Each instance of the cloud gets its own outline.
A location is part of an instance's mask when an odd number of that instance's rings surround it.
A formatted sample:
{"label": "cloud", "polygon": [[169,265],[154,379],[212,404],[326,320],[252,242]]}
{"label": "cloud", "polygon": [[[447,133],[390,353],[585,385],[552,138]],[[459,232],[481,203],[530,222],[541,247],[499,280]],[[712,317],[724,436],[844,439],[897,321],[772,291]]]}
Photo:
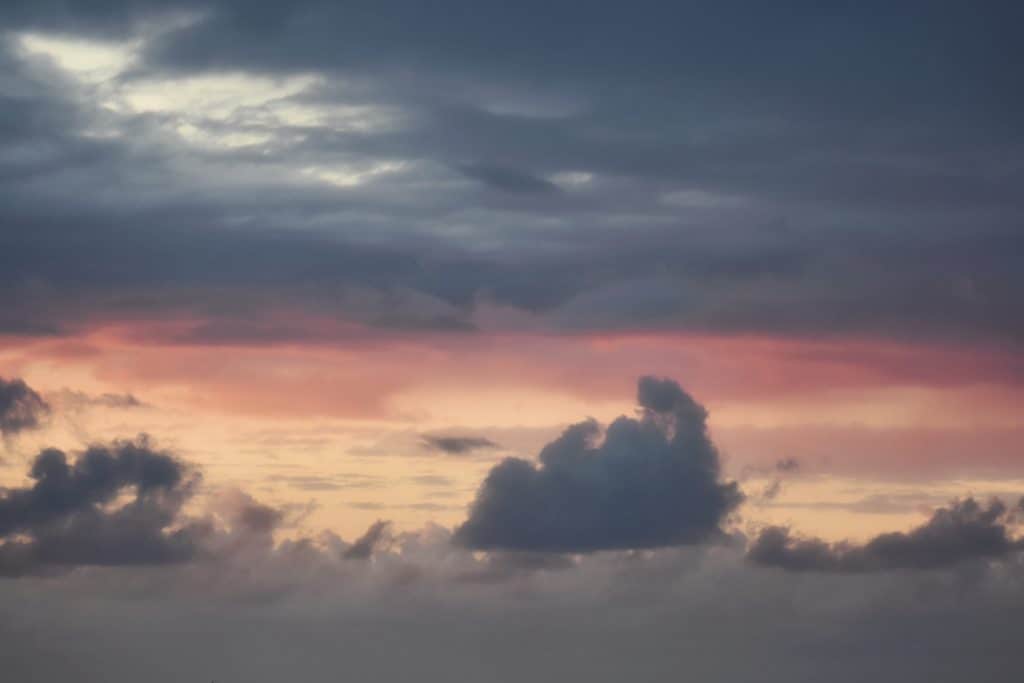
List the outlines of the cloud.
{"label": "cloud", "polygon": [[94,395],[75,390],[65,389],[49,397],[63,409],[77,411],[89,408],[105,408],[121,410],[126,410],[149,407],[148,405],[130,393],[106,393]]}
{"label": "cloud", "polygon": [[[142,680],[164,683],[187,680],[273,682],[293,679],[297,670],[311,683],[337,681],[339,671],[364,672],[382,680],[405,680],[437,670],[456,683],[491,679],[553,681],[578,675],[596,683],[630,680],[663,680],[668,674],[727,683],[767,680],[859,682],[885,669],[907,683],[931,681],[997,681],[1024,662],[1017,640],[1007,633],[1024,609],[1019,567],[985,574],[966,584],[955,572],[926,576],[912,572],[843,577],[766,572],[743,562],[739,548],[674,548],[642,553],[605,553],[573,558],[487,553],[485,559],[451,548],[443,531],[396,539],[396,551],[380,553],[373,562],[347,562],[334,555],[330,566],[306,544],[296,543],[281,549],[273,562],[254,554],[235,558],[235,565],[179,565],[157,571],[77,572],[41,587],[0,581],[0,598],[8,618],[0,624],[6,648],[19,653],[4,671],[14,680],[73,680],[89,683]],[[544,657],[524,657],[523,652],[546,652]],[[124,657],[125,650],[153,656]]]}
{"label": "cloud", "polygon": [[[776,475],[773,478],[765,487],[757,497],[757,503],[763,503],[774,500],[781,494],[783,487],[783,478],[798,471],[800,466],[799,461],[794,458],[785,458],[777,461],[771,471]],[[754,468],[746,467],[744,473],[756,473],[758,468]]]}
{"label": "cloud", "polygon": [[782,490],[782,483],[781,479],[774,479],[768,484],[762,492],[760,498],[765,501],[772,500],[778,497]]}
{"label": "cloud", "polygon": [[501,448],[498,444],[484,437],[466,436],[451,436],[425,435],[420,438],[426,448],[454,455],[459,455],[482,449],[492,449]]}
{"label": "cloud", "polygon": [[538,464],[516,458],[507,458],[492,469],[478,491],[467,520],[455,531],[456,542],[473,549],[586,553],[601,550],[648,548],[706,542],[722,534],[721,524],[744,498],[735,482],[720,481],[718,453],[709,438],[706,425],[707,412],[672,380],[642,377],[638,385],[639,419],[620,417],[609,425],[601,441],[601,427],[592,419],[572,426],[540,452]]}
{"label": "cloud", "polygon": [[775,467],[776,471],[783,473],[792,473],[798,471],[800,468],[800,463],[798,459],[791,457],[780,460],[776,462]]}
{"label": "cloud", "polygon": [[[149,9],[113,1],[106,12],[2,9],[11,38],[0,48],[0,67],[9,78],[0,103],[7,115],[0,139],[0,331],[47,335],[161,311],[197,322],[191,334],[171,336],[188,343],[320,341],[346,332],[324,330],[322,320],[355,319],[388,334],[437,330],[471,334],[477,301],[490,300],[536,314],[554,331],[656,329],[785,334],[856,333],[936,342],[969,339],[1017,344],[1024,326],[1018,303],[1024,282],[1012,256],[1021,250],[1017,172],[991,149],[1014,155],[1021,98],[995,97],[1014,90],[1005,68],[1021,50],[997,13],[936,8],[928,16],[962,41],[956,66],[936,78],[928,69],[951,58],[910,15],[855,9],[856,21],[803,16],[794,22],[768,11],[750,10],[739,23],[715,6],[650,8],[624,28],[620,17],[587,9],[586,27],[570,9],[538,31],[530,10],[495,8],[453,23],[402,3],[385,20],[304,1],[262,10],[260,22],[230,0],[213,0],[203,18],[157,34],[133,33]],[[133,45],[132,71],[99,87],[74,87],[74,76],[29,58],[17,47],[22,34],[45,36],[52,46],[96,43]],[[319,181],[308,169],[373,168],[392,163],[404,168],[341,188]],[[243,310],[263,307],[269,296],[305,319],[256,323]],[[254,138],[266,141],[214,150],[193,146],[185,129],[217,139]],[[720,48],[729,38],[760,44],[755,61]],[[548,179],[568,174],[589,179],[557,195]],[[338,293],[351,288],[380,295],[361,307]],[[848,68],[875,75],[851,87],[834,73]],[[181,111],[160,90],[204,100]],[[384,108],[401,125],[375,126],[369,112]],[[886,52],[826,49],[859,40]],[[411,304],[395,309],[391,294],[415,292]],[[153,107],[132,108],[142,86]],[[589,37],[571,50],[565,36]],[[433,27],[413,37],[412,25]],[[273,23],[290,30],[268,35]]]}
{"label": "cloud", "polygon": [[4,436],[10,436],[23,431],[39,427],[42,419],[50,413],[51,409],[49,405],[36,391],[31,388],[21,379],[6,380],[0,376],[0,433]]}
{"label": "cloud", "polygon": [[486,186],[503,192],[529,194],[545,194],[556,193],[560,190],[555,184],[522,171],[504,167],[479,164],[464,164],[458,168],[465,175],[482,183]]}
{"label": "cloud", "polygon": [[90,446],[71,463],[63,451],[51,448],[37,454],[28,473],[33,482],[30,486],[5,489],[0,497],[0,574],[9,576],[46,572],[83,565],[155,565],[186,561],[195,555],[203,527],[186,525],[178,513],[192,494],[196,481],[182,462],[165,452],[155,450],[146,436],[132,441],[116,441],[111,444]]}
{"label": "cloud", "polygon": [[455,578],[459,581],[482,583],[498,583],[529,576],[538,572],[566,571],[577,567],[572,557],[567,555],[543,552],[515,551],[498,551],[487,554],[481,565],[468,570]]}
{"label": "cloud", "polygon": [[235,511],[237,526],[257,534],[268,534],[280,525],[284,519],[284,512],[277,508],[260,503],[250,497],[245,496]]}
{"label": "cloud", "polygon": [[[928,522],[908,532],[894,532],[878,535],[862,545],[847,542],[828,543],[819,539],[794,537],[786,527],[771,527],[763,529],[748,549],[748,558],[753,564],[805,572],[864,573],[903,569],[912,570],[943,569],[974,560],[1000,559],[1024,549],[1022,540],[1011,537],[1011,527],[1015,521],[1015,512],[997,499],[983,506],[970,497],[937,510]],[[1024,498],[1016,509],[1024,509]]]}
{"label": "cloud", "polygon": [[365,533],[342,552],[342,557],[346,559],[365,560],[372,556],[376,548],[387,540],[391,525],[391,521],[383,520],[378,520],[369,527]]}

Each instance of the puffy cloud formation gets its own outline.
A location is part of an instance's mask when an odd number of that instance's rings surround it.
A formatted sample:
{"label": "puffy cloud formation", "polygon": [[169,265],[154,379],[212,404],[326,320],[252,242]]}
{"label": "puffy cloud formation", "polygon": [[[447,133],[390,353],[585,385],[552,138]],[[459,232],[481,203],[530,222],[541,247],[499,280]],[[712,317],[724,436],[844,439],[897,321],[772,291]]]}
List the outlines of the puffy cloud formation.
{"label": "puffy cloud formation", "polygon": [[29,473],[33,483],[29,486],[4,490],[0,498],[0,575],[43,574],[79,565],[151,565],[181,562],[194,557],[205,524],[183,524],[178,514],[194,489],[195,477],[190,475],[185,465],[169,454],[154,449],[146,437],[89,447],[71,463],[63,450],[45,449],[35,457]]}
{"label": "puffy cloud formation", "polygon": [[466,436],[449,436],[423,435],[422,440],[423,445],[429,449],[455,455],[459,455],[478,450],[499,448],[498,444],[484,437]]}
{"label": "puffy cloud formation", "polygon": [[700,543],[721,534],[721,523],[744,499],[736,483],[720,481],[718,454],[707,433],[706,411],[672,380],[642,377],[638,387],[639,418],[620,417],[609,425],[601,441],[601,428],[593,419],[573,425],[540,452],[538,465],[520,458],[507,458],[492,469],[481,486],[467,519],[455,532],[456,541],[470,548],[582,553],[603,550],[649,548]]}
{"label": "puffy cloud formation", "polygon": [[234,520],[236,528],[259,534],[269,534],[282,523],[285,514],[281,510],[265,504],[260,503],[248,496],[242,495],[234,511]]}
{"label": "puffy cloud formation", "polygon": [[289,567],[288,571],[328,569],[340,560],[365,560],[386,551],[393,537],[390,521],[378,520],[360,537],[349,543],[327,530],[318,540],[304,535],[277,543],[273,533],[291,519],[287,509],[268,505],[239,490],[221,491],[210,509],[199,515],[186,514],[184,507],[199,489],[200,477],[192,467],[167,451],[157,449],[146,435],[89,447],[72,459],[58,448],[45,448],[34,458],[29,471],[30,485],[0,490],[0,577],[54,576],[76,567],[93,567],[181,565],[187,571],[223,573],[233,568],[243,574],[260,566],[265,575],[270,567]]}
{"label": "puffy cloud formation", "polygon": [[369,527],[365,533],[342,552],[342,556],[346,559],[369,559],[376,548],[386,541],[390,530],[391,522],[384,520],[378,520]]}
{"label": "puffy cloud formation", "polygon": [[795,537],[784,527],[770,527],[762,531],[749,548],[748,557],[755,564],[782,568],[787,570],[844,573],[861,573],[900,569],[925,570],[946,568],[971,560],[1004,558],[1024,548],[1024,541],[1011,537],[1011,528],[1018,520],[1020,511],[1024,509],[1024,498],[1013,510],[997,499],[983,506],[970,497],[937,510],[928,522],[908,532],[892,532],[879,535],[862,545],[847,543],[828,543],[819,539]]}
{"label": "puffy cloud formation", "polygon": [[44,399],[21,379],[6,380],[0,376],[0,434],[7,436],[38,427],[42,418],[49,414],[51,408]]}

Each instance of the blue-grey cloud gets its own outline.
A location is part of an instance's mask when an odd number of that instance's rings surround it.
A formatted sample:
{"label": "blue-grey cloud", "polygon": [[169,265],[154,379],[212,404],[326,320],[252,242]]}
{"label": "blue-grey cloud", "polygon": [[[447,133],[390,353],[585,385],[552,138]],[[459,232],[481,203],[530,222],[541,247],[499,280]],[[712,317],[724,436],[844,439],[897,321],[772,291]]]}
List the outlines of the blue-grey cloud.
{"label": "blue-grey cloud", "polygon": [[516,193],[549,193],[558,191],[557,186],[550,182],[523,171],[509,168],[479,164],[464,164],[458,168],[465,175],[478,181],[489,187],[500,191]]}
{"label": "blue-grey cloud", "polygon": [[386,520],[378,520],[369,527],[366,532],[341,552],[344,559],[359,560],[369,559],[378,547],[387,540],[391,526],[391,522]]}
{"label": "blue-grey cloud", "polygon": [[6,380],[0,376],[0,435],[8,436],[16,434],[22,431],[39,427],[42,420],[50,413],[51,409],[47,401],[21,379]]}
{"label": "blue-grey cloud", "polygon": [[[10,2],[0,9],[6,33],[0,61],[9,78],[0,93],[0,285],[0,333],[56,334],[112,317],[187,310],[206,322],[171,341],[214,343],[322,340],[323,331],[277,323],[253,324],[251,312],[269,301],[310,312],[353,319],[396,335],[412,330],[472,333],[479,301],[493,301],[539,315],[554,330],[681,329],[794,334],[852,333],[940,342],[968,339],[1019,345],[1024,329],[1018,303],[1024,284],[1013,255],[1022,250],[1019,154],[1022,101],[1013,68],[1022,47],[1010,29],[1022,13],[1016,4],[909,3],[896,10],[870,1],[834,14],[796,2],[764,8],[703,3],[600,9],[574,2],[545,11],[541,27],[533,4],[482,3],[463,13],[427,11],[418,3],[332,6],[324,3],[124,2],[99,5]],[[395,113],[396,125],[346,128],[315,120],[246,123],[246,131],[269,135],[271,141],[238,148],[196,149],[178,137],[178,114],[114,112],[20,53],[16,38],[24,30],[108,40],[130,39],[144,22],[181,9],[202,11],[195,20],[149,40],[133,65],[110,86],[225,72],[264,75],[317,74],[323,81],[287,103],[346,109],[376,107]],[[361,170],[396,160],[402,172],[350,185],[293,182],[304,170],[349,165]],[[204,123],[225,140],[235,122]],[[372,302],[338,292],[375,292]]]}
{"label": "blue-grey cloud", "polygon": [[908,532],[882,533],[863,544],[849,543],[828,543],[819,539],[796,537],[786,527],[770,527],[761,531],[748,549],[748,557],[754,564],[804,572],[860,573],[897,570],[928,570],[948,568],[965,562],[1005,558],[1024,549],[1024,541],[1013,538],[1012,529],[1020,510],[1024,510],[1024,498],[1013,510],[997,499],[983,506],[971,497],[936,510],[928,522]]}
{"label": "blue-grey cloud", "polygon": [[722,523],[744,498],[735,482],[721,481],[718,454],[707,433],[707,412],[672,380],[642,377],[638,389],[639,419],[620,417],[609,425],[601,440],[601,427],[592,420],[573,425],[540,452],[538,464],[518,458],[507,458],[493,468],[482,483],[465,522],[455,532],[456,542],[474,549],[561,552],[584,552],[694,544],[712,540],[722,534]]}
{"label": "blue-grey cloud", "polygon": [[[70,463],[65,452],[52,448],[41,451],[33,461],[29,474],[33,483],[27,487],[5,489],[0,495],[0,575],[44,574],[83,565],[151,565],[181,562],[194,558],[205,527],[179,524],[181,507],[193,493],[194,480],[183,463],[167,453],[155,449],[145,437],[89,447]],[[117,498],[125,493],[128,501],[118,505]]]}

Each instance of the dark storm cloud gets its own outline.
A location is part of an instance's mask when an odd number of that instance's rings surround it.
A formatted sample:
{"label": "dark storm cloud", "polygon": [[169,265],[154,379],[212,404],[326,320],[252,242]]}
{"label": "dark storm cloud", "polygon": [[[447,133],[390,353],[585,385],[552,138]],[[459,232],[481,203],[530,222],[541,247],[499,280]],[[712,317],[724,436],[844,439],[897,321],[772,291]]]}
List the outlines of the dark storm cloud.
{"label": "dark storm cloud", "polygon": [[391,526],[391,522],[386,520],[378,520],[369,527],[366,532],[342,552],[342,558],[347,559],[362,560],[369,559],[380,545],[387,540]]}
{"label": "dark storm cloud", "polygon": [[[600,8],[591,4],[455,3],[443,12],[415,3],[247,3],[223,0],[211,2],[5,3],[0,15],[10,34],[3,55],[0,136],[0,331],[41,334],[144,311],[189,312],[211,320],[175,340],[200,343],[320,340],[325,333],[280,323],[246,324],[270,293],[289,309],[354,319],[389,332],[474,330],[474,306],[483,299],[544,315],[548,326],[563,329],[681,329],[792,334],[872,334],[941,342],[964,339],[1019,343],[1024,334],[1019,302],[1024,282],[1014,256],[1022,250],[1021,102],[1018,4],[868,3],[827,10],[810,3],[658,3]],[[13,38],[23,29],[124,39],[144,20],[177,9],[203,10],[194,22],[149,40],[133,69],[115,80],[119,88],[144,78],[226,72],[323,75],[326,82],[290,100],[329,107],[378,106],[397,112],[398,126],[349,130],[326,123],[251,124],[274,140],[244,149],[193,150],[173,131],[203,114],[114,114],[20,57]],[[352,187],[301,186],[293,181],[302,169],[398,160],[408,170]],[[382,291],[386,296],[355,305],[338,290]],[[234,123],[207,121],[222,138]]]}
{"label": "dark storm cloud", "polygon": [[423,435],[420,440],[426,448],[443,452],[449,454],[460,455],[483,449],[492,449],[501,448],[498,444],[484,437],[468,436],[459,436]]}
{"label": "dark storm cloud", "polygon": [[25,430],[36,428],[40,425],[40,421],[50,413],[50,406],[39,394],[20,379],[6,380],[0,376],[0,434],[7,436],[13,435]]}
{"label": "dark storm cloud", "polygon": [[525,172],[509,168],[476,164],[465,164],[458,169],[467,176],[476,180],[491,188],[501,191],[516,193],[549,193],[558,191],[557,186],[550,182]]}
{"label": "dark storm cloud", "polygon": [[[194,557],[201,528],[185,526],[174,528],[182,505],[191,495],[194,482],[183,464],[168,454],[154,449],[146,438],[117,442],[110,445],[92,445],[70,463],[65,452],[50,448],[38,453],[28,474],[34,482],[28,487],[5,489],[0,496],[0,574],[10,576],[46,572],[82,565],[152,565],[185,561]],[[131,497],[118,507],[115,503],[122,494]]]}
{"label": "dark storm cloud", "polygon": [[585,552],[695,544],[720,536],[722,522],[744,499],[735,482],[720,482],[718,454],[707,433],[706,411],[672,380],[642,377],[638,388],[639,420],[622,416],[608,426],[602,442],[600,426],[592,420],[574,425],[541,451],[538,464],[516,458],[507,458],[492,469],[480,487],[468,518],[455,532],[455,541],[473,549],[561,552]]}
{"label": "dark storm cloud", "polygon": [[1005,558],[1024,549],[1024,543],[1010,534],[1015,515],[1004,503],[994,500],[983,506],[970,497],[937,510],[927,523],[906,533],[896,532],[882,534],[861,545],[850,543],[827,543],[819,539],[793,537],[785,527],[771,527],[763,530],[749,547],[748,559],[758,565],[805,572],[859,573],[895,570],[928,570],[948,568],[964,562]]}

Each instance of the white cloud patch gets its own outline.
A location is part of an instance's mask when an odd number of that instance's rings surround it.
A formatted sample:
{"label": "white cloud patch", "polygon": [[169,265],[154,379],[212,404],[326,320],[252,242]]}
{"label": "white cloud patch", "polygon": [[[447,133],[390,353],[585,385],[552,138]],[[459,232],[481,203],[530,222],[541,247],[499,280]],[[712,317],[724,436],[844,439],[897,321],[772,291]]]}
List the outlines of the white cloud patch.
{"label": "white cloud patch", "polygon": [[[155,25],[124,41],[104,41],[47,33],[28,32],[17,35],[15,42],[25,60],[44,60],[80,87],[77,98],[107,114],[103,123],[80,132],[86,137],[105,139],[121,138],[129,121],[142,115],[158,116],[163,128],[189,147],[213,151],[272,144],[302,142],[303,134],[290,129],[316,128],[338,133],[365,133],[394,129],[402,125],[402,114],[397,109],[358,102],[318,102],[307,97],[322,87],[344,87],[315,72],[275,76],[239,71],[230,71],[174,76],[157,73],[146,74],[140,56],[155,36],[182,25],[180,21]],[[313,172],[331,185],[350,186],[362,182],[361,177],[368,171],[330,170]],[[142,66],[141,76],[131,71]]]}
{"label": "white cloud patch", "polygon": [[22,33],[16,38],[16,43],[27,57],[47,59],[59,68],[83,83],[94,84],[106,81],[124,72],[135,61],[140,44],[136,41],[122,42],[114,42],[90,40],[84,38],[37,33]]}
{"label": "white cloud patch", "polygon": [[359,186],[381,176],[399,173],[407,169],[410,164],[402,161],[388,161],[386,162],[374,162],[362,164],[337,164],[329,166],[314,166],[303,168],[301,172],[303,176],[331,185],[344,188]]}

